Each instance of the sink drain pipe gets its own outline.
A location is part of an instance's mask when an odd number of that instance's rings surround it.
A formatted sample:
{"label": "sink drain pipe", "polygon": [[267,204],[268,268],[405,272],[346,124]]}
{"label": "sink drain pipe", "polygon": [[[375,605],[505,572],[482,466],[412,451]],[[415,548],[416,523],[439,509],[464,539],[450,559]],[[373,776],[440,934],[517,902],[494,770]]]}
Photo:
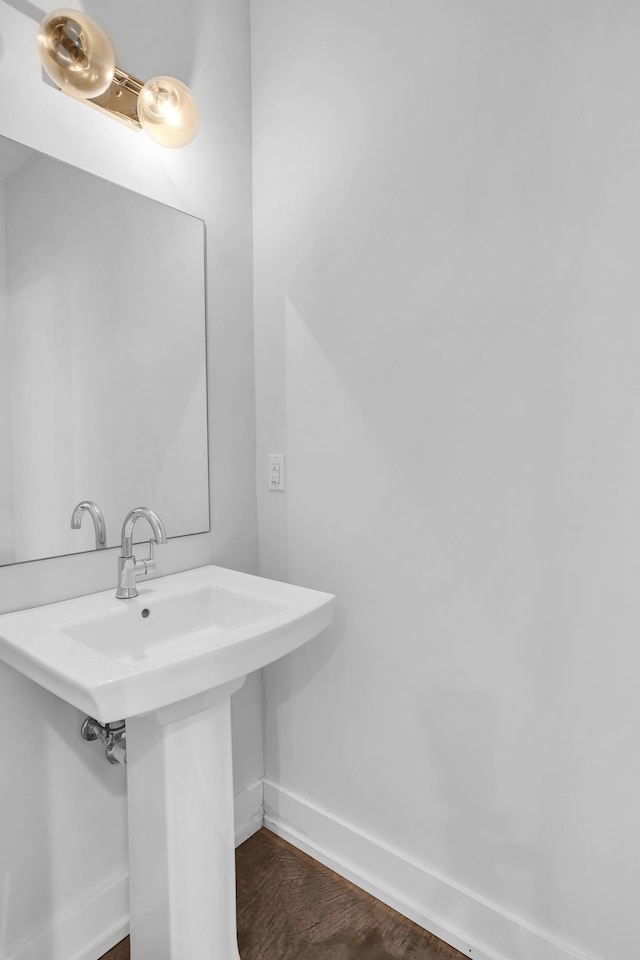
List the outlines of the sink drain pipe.
{"label": "sink drain pipe", "polygon": [[81,733],[82,738],[88,741],[99,740],[105,744],[106,759],[112,764],[126,764],[126,725],[124,720],[103,725],[92,717],[87,716],[82,724]]}

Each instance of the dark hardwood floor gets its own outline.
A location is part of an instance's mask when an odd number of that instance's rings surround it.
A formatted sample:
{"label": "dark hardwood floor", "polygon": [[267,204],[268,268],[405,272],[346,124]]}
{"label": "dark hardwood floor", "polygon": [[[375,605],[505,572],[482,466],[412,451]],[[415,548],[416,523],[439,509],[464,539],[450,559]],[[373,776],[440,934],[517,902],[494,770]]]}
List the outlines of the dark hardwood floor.
{"label": "dark hardwood floor", "polygon": [[[463,955],[263,828],[236,850],[238,943],[242,960],[463,960]],[[128,940],[124,940],[104,956],[101,960],[130,960]]]}

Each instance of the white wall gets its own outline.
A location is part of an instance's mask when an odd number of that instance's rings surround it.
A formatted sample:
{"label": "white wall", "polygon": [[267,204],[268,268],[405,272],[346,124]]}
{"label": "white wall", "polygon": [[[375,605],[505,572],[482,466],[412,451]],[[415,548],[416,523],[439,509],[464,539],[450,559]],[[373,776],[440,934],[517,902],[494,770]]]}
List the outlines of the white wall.
{"label": "white wall", "polygon": [[[514,960],[579,956],[634,960],[639,932],[637,895],[640,621],[640,286],[637,256],[640,228],[639,7],[624,0],[515,3],[428,0],[252,0],[254,218],[258,499],[261,572],[337,593],[336,623],[324,636],[265,672],[266,762],[271,824],[477,956]],[[287,453],[287,493],[266,490],[266,453]]]}
{"label": "white wall", "polygon": [[0,183],[0,563],[12,562],[14,556],[13,523],[11,512],[7,505],[8,495],[12,487],[12,476],[9,450],[11,438],[10,419],[10,408],[9,371],[7,367],[7,359],[8,349],[6,320],[8,308],[6,259],[6,233],[4,228],[5,210],[6,209],[4,183]]}
{"label": "white wall", "polygon": [[[212,561],[248,571],[256,566],[253,368],[251,292],[250,80],[247,4],[239,0],[184,0],[177,27],[169,0],[90,2],[81,5],[105,27],[115,46],[119,66],[143,78],[169,72],[190,84],[200,104],[202,124],[198,138],[185,151],[167,151],[55,91],[44,79],[35,50],[36,23],[29,17],[30,4],[0,0],[0,133],[206,220],[208,229],[208,286],[212,534],[174,540],[156,552],[160,575]],[[125,887],[119,880],[126,871],[125,773],[106,764],[100,750],[79,740],[79,713],[0,665],[0,727],[3,731],[3,784],[0,800],[0,957],[7,957],[32,935],[41,938],[14,958],[94,960],[109,945],[107,925],[119,921]],[[0,571],[0,612],[114,586],[117,551],[4,567]],[[258,678],[251,678],[234,700],[235,789],[253,784],[262,771]],[[71,929],[64,919],[76,910],[89,920],[83,943],[70,946]],[[111,911],[94,910],[104,889],[115,891]],[[44,937],[41,930],[52,921],[58,922]]]}

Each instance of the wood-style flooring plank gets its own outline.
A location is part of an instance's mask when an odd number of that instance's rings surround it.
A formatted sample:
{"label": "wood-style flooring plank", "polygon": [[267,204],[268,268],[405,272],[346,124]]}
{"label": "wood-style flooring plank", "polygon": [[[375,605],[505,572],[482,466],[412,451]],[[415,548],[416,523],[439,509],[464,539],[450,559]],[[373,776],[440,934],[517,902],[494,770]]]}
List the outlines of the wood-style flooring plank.
{"label": "wood-style flooring plank", "polygon": [[[265,829],[261,829],[236,850],[238,946],[242,960],[463,960],[463,955]],[[128,938],[104,956],[101,960],[130,960]]]}

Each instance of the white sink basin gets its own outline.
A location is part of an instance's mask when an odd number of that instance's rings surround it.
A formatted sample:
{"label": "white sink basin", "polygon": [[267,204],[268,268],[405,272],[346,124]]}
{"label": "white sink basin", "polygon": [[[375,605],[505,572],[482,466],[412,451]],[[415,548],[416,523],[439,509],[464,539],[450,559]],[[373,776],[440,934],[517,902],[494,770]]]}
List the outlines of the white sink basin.
{"label": "white sink basin", "polygon": [[320,632],[331,621],[334,596],[213,566],[208,566],[146,582],[135,599],[118,601],[113,590],[0,616],[0,659],[76,707],[104,723],[148,713],[239,678],[287,654]]}

